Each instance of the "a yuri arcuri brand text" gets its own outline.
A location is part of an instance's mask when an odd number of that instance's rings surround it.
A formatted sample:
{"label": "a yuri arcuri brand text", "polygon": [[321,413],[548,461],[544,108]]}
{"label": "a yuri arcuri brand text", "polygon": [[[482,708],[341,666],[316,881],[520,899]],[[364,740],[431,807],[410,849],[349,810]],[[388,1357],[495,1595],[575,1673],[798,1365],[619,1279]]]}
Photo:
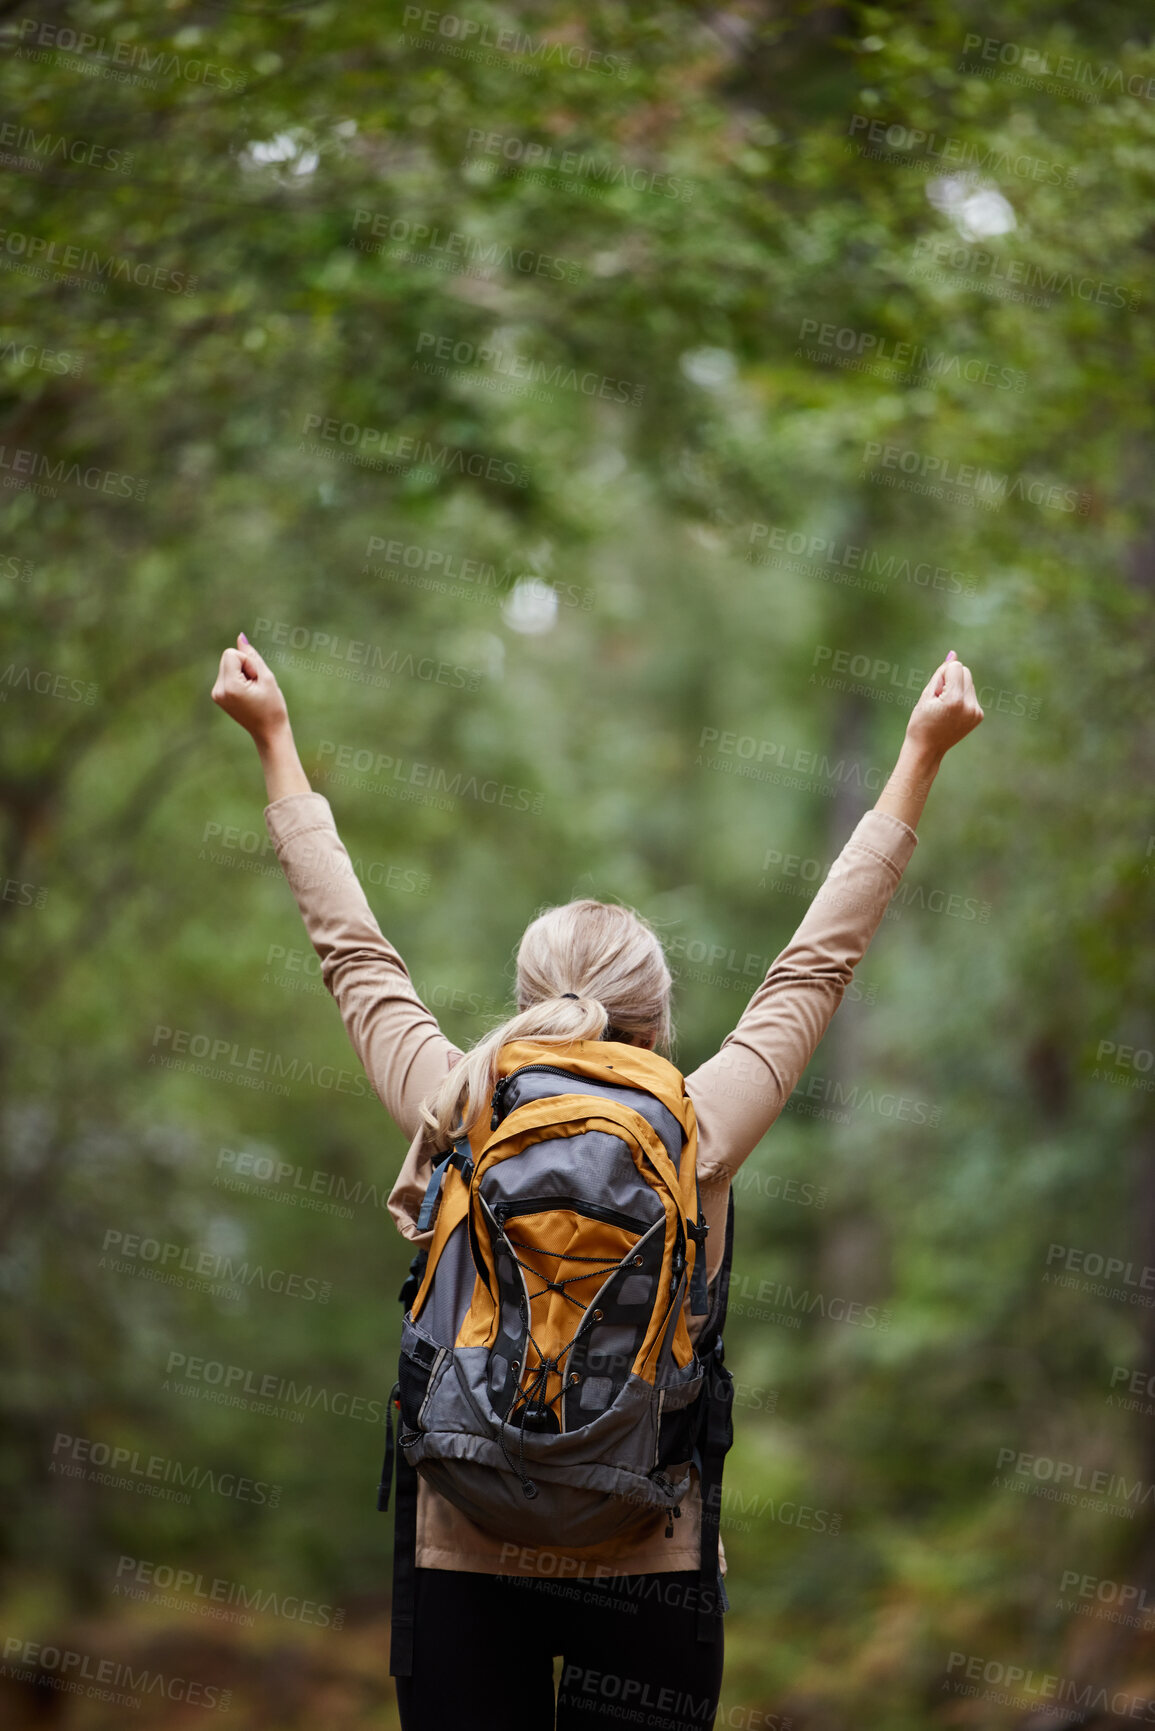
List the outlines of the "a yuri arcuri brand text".
{"label": "a yuri arcuri brand text", "polygon": [[52,53],[74,60],[76,69],[158,88],[161,78],[224,93],[240,93],[250,75],[236,68],[112,34],[108,35],[24,16],[6,34],[6,46],[15,47],[16,55],[37,60],[50,59]]}
{"label": "a yuri arcuri brand text", "polygon": [[297,449],[307,455],[334,456],[358,466],[386,473],[408,473],[418,471],[432,479],[454,474],[521,488],[529,485],[529,469],[512,460],[450,444],[437,444],[426,438],[312,413],[306,415]]}
{"label": "a yuri arcuri brand text", "polygon": [[99,465],[70,460],[33,448],[0,444],[0,485],[49,497],[56,497],[60,485],[76,487],[85,492],[115,498],[145,499],[149,484],[148,480]]}
{"label": "a yuri arcuri brand text", "polygon": [[1069,189],[1078,185],[1078,176],[1072,167],[1021,151],[1010,151],[894,121],[888,122],[855,113],[851,117],[846,131],[853,144],[848,146],[860,155],[897,163],[908,162],[923,169],[941,166],[970,173],[1015,178]]}
{"label": "a yuri arcuri brand text", "polygon": [[253,626],[253,635],[262,651],[282,665],[302,667],[316,666],[326,673],[357,681],[376,675],[371,682],[388,687],[392,676],[407,677],[473,692],[480,688],[481,669],[450,663],[431,656],[393,647],[388,649],[368,641],[284,621],[258,617]]}
{"label": "a yuri arcuri brand text", "polygon": [[197,1073],[210,1074],[214,1079],[243,1080],[242,1084],[256,1087],[266,1081],[303,1083],[364,1098],[373,1096],[372,1088],[365,1074],[298,1058],[286,1058],[283,1054],[261,1048],[245,1047],[224,1037],[162,1024],[154,1027],[149,1063],[162,1068],[191,1069],[193,1060],[204,1061],[205,1068]]}
{"label": "a yuri arcuri brand text", "polygon": [[801,323],[798,335],[800,347],[794,351],[799,358],[856,371],[864,371],[891,381],[935,385],[947,380],[980,384],[1000,390],[1023,391],[1027,385],[1025,372],[978,357],[965,358],[915,342],[894,339],[882,333],[805,318]]}
{"label": "a yuri arcuri brand text", "polygon": [[1128,71],[1113,62],[1088,60],[1078,55],[1057,52],[968,31],[965,36],[958,70],[972,76],[1001,79],[1022,88],[1038,90],[1088,103],[1111,97],[1129,96],[1149,101],[1155,100],[1155,77],[1144,71]]}
{"label": "a yuri arcuri brand text", "polygon": [[1017,1663],[954,1650],[949,1657],[943,1687],[956,1694],[978,1698],[1031,1711],[1037,1723],[1087,1725],[1101,1716],[1109,1716],[1115,1723],[1130,1722],[1155,1723],[1155,1699]]}
{"label": "a yuri arcuri brand text", "polygon": [[237,1290],[253,1288],[312,1302],[328,1303],[333,1289],[329,1281],[219,1252],[210,1248],[163,1240],[146,1233],[132,1232],[106,1227],[101,1241],[101,1267],[110,1266],[115,1272],[131,1272],[131,1264],[163,1274],[165,1282],[184,1286],[183,1274],[191,1277],[193,1282],[219,1283]]}
{"label": "a yuri arcuri brand text", "polygon": [[891,579],[946,593],[971,595],[977,592],[976,578],[964,572],[926,560],[882,551],[863,545],[772,524],[752,522],[744,557],[748,563],[775,567],[837,583],[866,588],[870,593],[883,593]]}
{"label": "a yuri arcuri brand text", "polygon": [[9,268],[9,260],[22,259],[40,275],[61,272],[61,279],[74,273],[81,279],[90,278],[103,289],[111,282],[125,283],[173,294],[190,294],[198,281],[197,277],[148,262],[98,251],[83,245],[64,243],[21,230],[0,228],[0,267]]}
{"label": "a yuri arcuri brand text", "polygon": [[[441,804],[438,809],[452,809],[457,799],[468,798],[509,810],[540,813],[544,806],[544,793],[457,770],[323,739],[317,747],[325,779],[337,785],[349,785],[420,803]],[[356,771],[356,778],[340,773],[345,770]]]}
{"label": "a yuri arcuri brand text", "polygon": [[998,510],[1010,499],[1049,509],[1086,515],[1090,508],[1090,495],[1077,489],[1020,474],[997,473],[974,463],[960,463],[932,452],[871,440],[864,444],[860,477],[877,483],[901,487],[961,503],[973,503],[987,509]]}
{"label": "a yuri arcuri brand text", "polygon": [[643,400],[646,386],[589,369],[582,371],[561,362],[550,363],[488,343],[475,343],[469,340],[425,331],[419,333],[416,349],[418,358],[411,363],[412,369],[515,394],[530,394],[535,400],[552,401],[554,389],[612,402],[638,404]]}
{"label": "a yuri arcuri brand text", "polygon": [[101,1656],[88,1650],[6,1635],[0,1673],[34,1686],[38,1697],[46,1702],[50,1691],[82,1695],[88,1700],[140,1710],[147,1698],[152,1705],[158,1697],[183,1707],[197,1707],[208,1710],[226,1710],[230,1707],[232,1691],[178,1674],[172,1674],[130,1661]]}
{"label": "a yuri arcuri brand text", "polygon": [[409,44],[436,47],[440,52],[453,47],[462,58],[484,58],[488,64],[499,64],[498,56],[510,57],[512,69],[535,74],[544,67],[594,71],[604,76],[627,77],[631,64],[628,57],[573,41],[553,41],[531,35],[515,27],[494,25],[454,12],[440,11],[413,4],[404,6],[403,29],[416,32]]}
{"label": "a yuri arcuri brand text", "polygon": [[689,203],[693,199],[695,187],[686,179],[661,171],[598,157],[579,150],[478,127],[469,129],[466,150],[479,152],[479,156],[464,158],[464,165],[502,168],[526,176],[569,184],[578,190],[600,192],[618,187]]}
{"label": "a yuri arcuri brand text", "polygon": [[341,1629],[345,1619],[344,1609],[278,1589],[258,1588],[224,1577],[206,1575],[198,1570],[122,1554],[117,1562],[113,1593],[176,1609],[189,1609],[208,1615],[254,1627],[255,1615],[271,1616],[309,1626]]}
{"label": "a yuri arcuri brand text", "polygon": [[387,1208],[391,1184],[377,1184],[320,1169],[306,1168],[262,1150],[235,1149],[226,1146],[217,1150],[215,1186],[230,1189],[239,1188],[250,1194],[265,1194],[350,1218],[354,1207],[368,1206],[376,1211]]}
{"label": "a yuri arcuri brand text", "polygon": [[388,255],[404,262],[428,264],[440,269],[487,278],[493,267],[501,267],[517,275],[571,283],[582,281],[586,270],[579,261],[470,234],[466,231],[447,228],[438,223],[359,207],[354,211],[352,243],[358,250],[372,254],[388,251]]}
{"label": "a yuri arcuri brand text", "polygon": [[271,1373],[173,1349],[166,1358],[164,1391],[185,1393],[189,1384],[201,1395],[220,1396],[220,1404],[232,1404],[258,1411],[263,1404],[281,1410],[319,1411],[380,1426],[385,1420],[385,1405],[383,1401]]}
{"label": "a yuri arcuri brand text", "polygon": [[282,1486],[218,1467],[208,1467],[88,1437],[58,1432],[53,1443],[50,1471],[65,1476],[84,1477],[112,1488],[127,1489],[189,1504],[189,1491],[204,1492],[271,1508],[279,1507]]}

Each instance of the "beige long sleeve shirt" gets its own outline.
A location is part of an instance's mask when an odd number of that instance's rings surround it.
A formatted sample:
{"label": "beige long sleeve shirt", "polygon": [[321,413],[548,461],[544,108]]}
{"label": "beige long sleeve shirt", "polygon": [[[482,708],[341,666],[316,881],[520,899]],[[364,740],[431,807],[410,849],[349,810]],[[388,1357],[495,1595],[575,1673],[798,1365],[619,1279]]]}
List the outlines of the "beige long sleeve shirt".
{"label": "beige long sleeve shirt", "polygon": [[[778,1116],[805,1070],[882,918],[918,842],[914,829],[893,815],[871,810],[862,817],[813,899],[790,944],[779,954],[719,1051],[685,1078],[698,1122],[698,1171],[707,1225],[707,1272],[712,1280],[721,1262],[729,1187],[735,1174]],[[321,972],[375,1093],[411,1144],[388,1202],[400,1234],[417,1248],[433,1239],[415,1225],[432,1162],[417,1108],[461,1055],[419,997],[403,960],[380,930],[322,793],[283,796],[264,809],[268,830],[321,964]],[[490,1537],[420,1480],[416,1563],[421,1567],[562,1579],[697,1569],[701,1505],[695,1473],[672,1538],[665,1538],[664,1517],[648,1537],[589,1549],[525,1548]],[[702,1324],[693,1318],[691,1338]]]}

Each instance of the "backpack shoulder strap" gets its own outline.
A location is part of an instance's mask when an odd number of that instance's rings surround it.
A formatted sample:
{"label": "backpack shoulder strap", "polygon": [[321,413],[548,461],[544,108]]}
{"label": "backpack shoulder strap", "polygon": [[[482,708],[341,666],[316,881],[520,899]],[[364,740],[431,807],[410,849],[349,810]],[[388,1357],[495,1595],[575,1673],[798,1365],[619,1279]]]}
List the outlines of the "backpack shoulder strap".
{"label": "backpack shoulder strap", "polygon": [[724,1250],[710,1313],[696,1348],[706,1367],[705,1393],[695,1453],[701,1491],[701,1536],[697,1632],[698,1642],[714,1641],[721,1626],[721,1616],[728,1606],[718,1560],[718,1551],[723,1463],[733,1440],[733,1379],[725,1365],[722,1334],[727,1308],[733,1244],[734,1203],[732,1186],[728,1195]]}

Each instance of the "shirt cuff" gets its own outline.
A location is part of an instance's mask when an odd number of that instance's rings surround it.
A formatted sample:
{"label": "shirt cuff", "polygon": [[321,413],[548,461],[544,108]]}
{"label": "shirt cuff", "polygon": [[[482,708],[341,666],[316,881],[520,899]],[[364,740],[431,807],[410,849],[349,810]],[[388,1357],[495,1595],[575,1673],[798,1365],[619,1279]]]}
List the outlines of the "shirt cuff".
{"label": "shirt cuff", "polygon": [[286,795],[267,805],[264,811],[266,826],[278,855],[286,844],[298,834],[315,829],[330,829],[336,834],[335,821],[327,797],[319,792],[312,792]]}
{"label": "shirt cuff", "polygon": [[859,821],[850,840],[864,846],[893,867],[897,875],[901,877],[918,843],[918,836],[911,826],[895,815],[872,808]]}

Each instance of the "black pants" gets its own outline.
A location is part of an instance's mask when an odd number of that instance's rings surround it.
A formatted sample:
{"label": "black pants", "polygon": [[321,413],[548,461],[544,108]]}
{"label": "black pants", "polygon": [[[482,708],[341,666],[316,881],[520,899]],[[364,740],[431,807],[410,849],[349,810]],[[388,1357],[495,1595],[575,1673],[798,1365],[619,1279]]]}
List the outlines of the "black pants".
{"label": "black pants", "polygon": [[[722,1618],[712,1643],[697,1641],[699,1579],[695,1570],[563,1582],[418,1567],[415,1572],[413,1675],[395,1679],[403,1731],[555,1731],[617,1731],[617,1727],[646,1726],[655,1731],[700,1731],[714,1722],[724,1664]],[[562,1655],[562,1671],[555,1710],[552,1657]]]}

